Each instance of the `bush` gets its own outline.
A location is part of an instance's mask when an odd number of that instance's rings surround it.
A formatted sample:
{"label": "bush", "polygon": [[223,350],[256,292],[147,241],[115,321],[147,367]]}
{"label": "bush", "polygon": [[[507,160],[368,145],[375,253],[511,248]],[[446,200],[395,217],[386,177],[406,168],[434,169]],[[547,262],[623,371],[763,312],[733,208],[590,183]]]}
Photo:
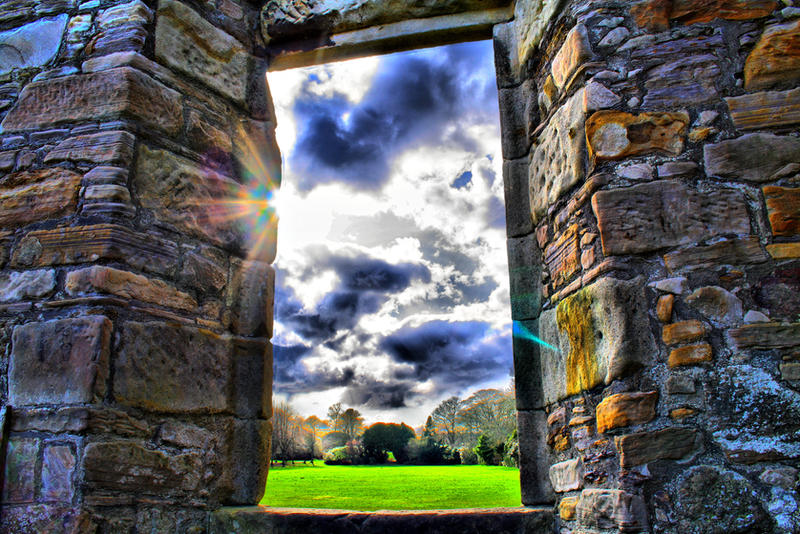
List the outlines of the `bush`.
{"label": "bush", "polygon": [[515,428],[508,437],[504,445],[502,464],[507,467],[519,467],[519,444],[517,432]]}
{"label": "bush", "polygon": [[415,438],[415,433],[410,427],[404,424],[384,423],[375,423],[365,430],[363,436],[364,454],[375,463],[385,463],[388,457],[388,452],[392,452],[395,458],[398,463],[405,463],[408,459],[407,447],[409,440]]}
{"label": "bush", "polygon": [[364,452],[360,443],[356,440],[352,440],[342,447],[333,448],[326,452],[323,458],[324,463],[330,465],[359,465],[365,463],[364,458]]}
{"label": "bush", "polygon": [[502,456],[503,444],[492,444],[490,439],[486,434],[481,434],[478,440],[478,443],[474,450],[482,465],[499,465]]}
{"label": "bush", "polygon": [[475,465],[479,463],[479,460],[477,455],[473,449],[469,447],[463,447],[459,450],[461,463],[464,465]]}
{"label": "bush", "polygon": [[323,450],[329,450],[334,448],[343,447],[345,446],[349,439],[348,435],[346,433],[338,431],[332,431],[325,434],[322,438],[322,446]]}
{"label": "bush", "polygon": [[408,463],[419,465],[448,465],[459,464],[461,460],[459,451],[451,448],[432,439],[415,439],[409,442],[408,451]]}

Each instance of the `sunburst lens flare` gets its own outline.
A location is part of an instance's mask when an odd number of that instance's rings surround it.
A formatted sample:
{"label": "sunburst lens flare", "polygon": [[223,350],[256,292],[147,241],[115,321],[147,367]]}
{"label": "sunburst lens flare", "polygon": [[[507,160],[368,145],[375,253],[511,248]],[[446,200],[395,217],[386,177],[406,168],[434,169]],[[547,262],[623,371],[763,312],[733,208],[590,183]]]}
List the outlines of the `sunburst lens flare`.
{"label": "sunburst lens flare", "polygon": [[516,338],[532,341],[557,353],[561,352],[558,348],[542,340],[531,332],[519,321],[513,321],[513,336]]}

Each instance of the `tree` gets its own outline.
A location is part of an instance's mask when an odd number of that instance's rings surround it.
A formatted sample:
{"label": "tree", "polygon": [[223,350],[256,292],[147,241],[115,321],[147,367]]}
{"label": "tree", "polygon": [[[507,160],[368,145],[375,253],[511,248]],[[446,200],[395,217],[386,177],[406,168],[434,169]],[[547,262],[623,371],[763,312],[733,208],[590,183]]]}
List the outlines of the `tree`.
{"label": "tree", "polygon": [[348,435],[351,440],[356,438],[363,427],[363,418],[360,412],[352,408],[349,408],[343,412],[340,417],[341,425],[341,430]]}
{"label": "tree", "polygon": [[434,438],[436,433],[436,429],[431,416],[428,416],[425,425],[423,432],[423,437],[430,440]]}
{"label": "tree", "polygon": [[485,434],[481,434],[478,439],[478,443],[474,450],[480,460],[481,463],[485,465],[497,465],[496,457],[497,453],[496,449],[496,445],[492,443],[489,437]]}
{"label": "tree", "polygon": [[441,431],[449,445],[453,448],[458,438],[458,415],[462,402],[456,395],[443,401],[435,408],[430,417]]}
{"label": "tree", "polygon": [[316,457],[316,446],[319,431],[328,426],[325,422],[314,415],[312,415],[305,419],[304,424],[309,436],[306,440],[309,445],[308,449],[312,457]]}
{"label": "tree", "polygon": [[365,429],[362,441],[365,454],[375,460],[380,462],[386,460],[386,452],[392,452],[395,458],[398,463],[403,463],[408,459],[407,449],[409,440],[416,437],[415,433],[412,428],[404,423],[399,424],[393,423],[376,423]]}
{"label": "tree", "polygon": [[467,435],[468,441],[476,439],[480,434],[486,434],[493,441],[504,441],[509,434],[516,428],[516,409],[513,389],[506,391],[494,389],[483,389],[474,393],[462,403],[462,407],[458,415],[458,421]]}
{"label": "tree", "polygon": [[341,424],[342,424],[341,419],[343,412],[341,403],[335,403],[329,407],[327,414],[328,416],[330,428],[334,431],[342,431]]}
{"label": "tree", "polygon": [[301,431],[300,422],[293,408],[285,401],[274,403],[273,416],[272,451],[272,459],[280,460],[284,463],[295,456],[298,450],[298,443]]}

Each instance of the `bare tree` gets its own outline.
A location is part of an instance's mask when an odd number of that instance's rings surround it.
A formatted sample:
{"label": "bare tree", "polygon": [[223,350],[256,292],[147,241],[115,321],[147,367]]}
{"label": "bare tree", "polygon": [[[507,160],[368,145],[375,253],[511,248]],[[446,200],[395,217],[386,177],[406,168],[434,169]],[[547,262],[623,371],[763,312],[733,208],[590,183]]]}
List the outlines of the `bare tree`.
{"label": "bare tree", "polygon": [[350,440],[355,439],[358,435],[363,427],[363,418],[360,412],[352,408],[349,408],[343,412],[341,416],[342,431],[347,434]]}
{"label": "bare tree", "polygon": [[275,460],[281,460],[285,466],[286,461],[292,459],[297,452],[301,429],[300,422],[294,410],[287,402],[283,401],[277,403],[273,402],[272,458]]}
{"label": "bare tree", "polygon": [[456,395],[441,402],[434,410],[431,415],[432,420],[437,426],[440,432],[451,447],[455,446],[459,436],[458,427],[458,415],[462,402]]}
{"label": "bare tree", "polygon": [[342,431],[342,423],[341,419],[343,412],[341,403],[335,403],[329,407],[327,414],[331,430],[336,431]]}

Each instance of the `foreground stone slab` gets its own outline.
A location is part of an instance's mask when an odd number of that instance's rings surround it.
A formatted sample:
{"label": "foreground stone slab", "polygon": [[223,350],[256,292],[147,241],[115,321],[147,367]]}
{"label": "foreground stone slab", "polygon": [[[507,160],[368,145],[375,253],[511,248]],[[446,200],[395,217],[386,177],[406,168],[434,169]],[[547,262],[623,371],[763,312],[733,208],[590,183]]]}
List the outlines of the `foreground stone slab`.
{"label": "foreground stone slab", "polygon": [[768,27],[764,32],[753,50],[747,58],[744,69],[745,83],[745,88],[749,91],[764,89],[787,84],[794,84],[800,76],[800,55],[797,50],[800,45],[800,20]]}
{"label": "foreground stone slab", "polygon": [[312,533],[317,532],[329,534],[383,534],[389,532],[402,532],[406,534],[419,534],[435,532],[450,532],[462,534],[478,534],[489,532],[496,534],[536,534],[552,532],[554,527],[554,516],[551,508],[508,508],[453,510],[395,511],[362,512],[339,510],[297,509],[254,507],[223,508],[210,514],[209,534],[244,534],[268,532],[272,534]]}
{"label": "foreground stone slab", "polygon": [[65,13],[56,17],[38,20],[15,29],[0,33],[0,48],[5,49],[0,58],[0,74],[5,74],[15,69],[22,68],[36,67],[44,65],[53,59],[58,51],[59,46],[68,18]]}
{"label": "foreground stone slab", "polygon": [[752,130],[782,128],[792,126],[800,122],[800,89],[785,91],[768,91],[727,98],[725,100],[731,112],[731,116],[737,128],[743,130]]}
{"label": "foreground stone slab", "polygon": [[77,207],[81,176],[70,170],[58,167],[51,169],[45,169],[34,171],[23,171],[6,176],[0,189],[0,227],[14,227],[45,219],[65,216],[74,212]]}

